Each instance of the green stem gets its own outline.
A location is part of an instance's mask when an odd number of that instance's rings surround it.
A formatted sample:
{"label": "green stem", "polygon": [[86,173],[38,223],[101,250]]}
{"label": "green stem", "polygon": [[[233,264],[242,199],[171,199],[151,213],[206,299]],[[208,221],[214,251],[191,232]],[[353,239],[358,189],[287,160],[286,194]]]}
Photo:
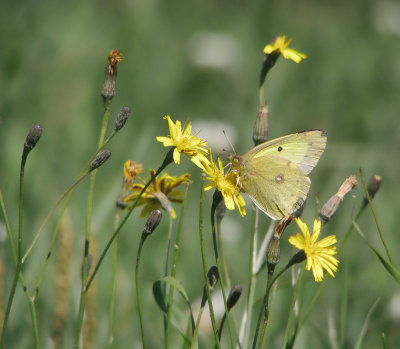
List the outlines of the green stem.
{"label": "green stem", "polygon": [[271,288],[278,278],[288,269],[294,264],[289,262],[281,271],[272,278],[272,273],[269,272],[268,275],[267,284],[265,293],[262,306],[260,310],[256,326],[256,331],[253,339],[253,343],[252,348],[255,349],[257,345],[258,335],[260,330],[262,319],[264,313],[264,319],[262,327],[261,335],[260,337],[262,338],[265,332],[267,326],[268,320],[268,307],[269,293]]}
{"label": "green stem", "polygon": [[143,317],[142,313],[140,296],[139,279],[139,266],[141,253],[143,245],[144,242],[146,238],[146,234],[142,234],[138,249],[136,262],[135,275],[135,281],[136,293],[137,303],[139,318],[141,332],[143,349],[147,348],[146,347],[145,335],[144,330],[144,326]]}
{"label": "green stem", "polygon": [[192,339],[191,347],[189,348],[194,349],[195,347],[196,341],[199,327],[202,315],[204,310],[205,302],[204,303],[202,302],[196,321],[196,324],[194,332]]}
{"label": "green stem", "polygon": [[221,348],[217,330],[216,322],[215,317],[213,306],[211,298],[210,286],[208,282],[208,277],[207,275],[208,271],[206,263],[205,249],[204,244],[204,177],[203,175],[201,183],[200,205],[199,216],[199,232],[201,252],[203,269],[207,298],[209,306],[209,310],[211,319],[214,336],[216,343],[217,348]]}
{"label": "green stem", "polygon": [[[179,258],[179,254],[183,222],[186,206],[187,200],[187,196],[189,187],[189,183],[187,183],[186,189],[183,201],[182,206],[178,227],[177,234],[174,247],[174,256],[172,268],[171,273],[171,277],[174,278],[176,277],[177,266]],[[170,288],[168,305],[167,322],[166,321],[167,327],[167,331],[166,336],[167,340],[166,343],[168,348],[169,344],[170,332],[170,327],[172,315],[173,302],[174,288],[171,284]]]}
{"label": "green stem", "polygon": [[[167,244],[165,260],[164,276],[168,276],[169,255],[171,242],[172,228],[172,214],[171,210],[168,210],[169,222],[169,227],[167,237]],[[169,347],[169,342],[170,330],[168,320],[164,317],[163,322],[164,320],[164,331],[165,345],[166,349],[170,348]],[[163,285],[163,298],[166,299],[167,287],[167,285]],[[171,287],[170,285],[170,289],[171,291]]]}
{"label": "green stem", "polygon": [[[218,251],[216,232],[215,225],[215,212],[217,205],[213,204],[211,210],[211,219],[212,233],[214,252],[217,267],[219,275],[222,275],[219,258]],[[220,279],[221,291],[223,298],[225,310],[225,312],[227,315],[226,320],[227,318],[228,329],[230,337],[231,347],[234,348],[234,342],[231,323],[229,315],[225,291],[224,286],[223,278],[221,277]]]}
{"label": "green stem", "polygon": [[[33,298],[30,295],[21,271],[19,274],[19,279],[28,303],[33,327],[34,335],[35,338],[39,339],[38,329],[37,318],[35,306]],[[16,267],[18,263],[18,258],[12,234],[10,227],[8,218],[5,207],[2,192],[0,189],[0,204],[3,215],[6,228],[11,247],[12,253],[14,260]],[[5,330],[4,325],[6,325],[4,320],[3,325],[2,336],[5,335]],[[39,346],[38,339],[35,344],[38,349]],[[3,348],[3,343],[0,347]]]}
{"label": "green stem", "polygon": [[[111,291],[109,311],[108,342],[108,349],[112,348],[113,342],[114,337],[113,336],[114,310],[115,305],[116,285],[116,278],[118,258],[118,236],[114,242],[113,256],[112,273]],[[117,207],[115,218],[115,227],[118,227],[119,221],[120,221],[121,209]]]}
{"label": "green stem", "polygon": [[217,220],[217,229],[218,243],[220,248],[222,264],[223,264],[224,273],[227,287],[229,290],[231,287],[231,282],[228,268],[224,251],[222,240],[222,233],[221,224],[222,220]]}
{"label": "green stem", "polygon": [[[90,184],[88,198],[88,207],[85,232],[84,253],[82,267],[82,282],[81,287],[79,308],[77,324],[77,330],[74,347],[79,349],[80,345],[80,340],[82,332],[84,313],[86,302],[86,296],[85,287],[87,279],[87,271],[89,251],[90,236],[92,216],[93,204],[94,190],[97,170],[92,170],[90,178]],[[103,144],[108,123],[110,112],[111,103],[111,99],[105,99],[103,120],[98,143],[98,149]]]}
{"label": "green stem", "polygon": [[391,264],[394,265],[393,261],[390,254],[389,249],[384,238],[384,236],[378,220],[377,215],[367,188],[364,178],[362,170],[360,168],[360,175],[365,193],[370,207],[373,214],[374,218],[379,234],[381,240],[385,250],[388,258]]}

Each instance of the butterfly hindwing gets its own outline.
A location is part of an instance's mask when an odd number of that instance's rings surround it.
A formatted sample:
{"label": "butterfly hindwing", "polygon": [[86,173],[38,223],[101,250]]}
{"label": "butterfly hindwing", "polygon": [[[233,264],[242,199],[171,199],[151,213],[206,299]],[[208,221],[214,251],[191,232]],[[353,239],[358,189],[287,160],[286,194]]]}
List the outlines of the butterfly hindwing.
{"label": "butterfly hindwing", "polygon": [[[240,175],[240,180],[244,190],[248,193],[255,204],[265,213],[274,219],[280,219],[287,215],[292,213],[302,206],[307,196],[310,186],[310,180],[303,170],[294,163],[288,160],[272,155],[266,155],[264,156],[254,157],[245,162]],[[259,166],[260,162],[267,164],[266,166]]]}

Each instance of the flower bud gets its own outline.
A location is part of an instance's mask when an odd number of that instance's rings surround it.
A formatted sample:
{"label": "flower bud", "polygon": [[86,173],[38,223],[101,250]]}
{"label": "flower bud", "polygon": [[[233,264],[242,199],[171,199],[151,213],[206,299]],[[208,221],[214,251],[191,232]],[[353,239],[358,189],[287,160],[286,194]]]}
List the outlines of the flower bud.
{"label": "flower bud", "polygon": [[382,180],[381,176],[377,175],[374,175],[369,182],[367,186],[368,193],[371,199],[373,199],[378,190],[379,190]]}
{"label": "flower bud", "polygon": [[122,54],[119,50],[115,49],[110,52],[107,62],[105,73],[105,77],[101,94],[102,94],[104,100],[111,100],[115,96],[116,92],[116,83],[117,67],[119,62],[123,60]]}
{"label": "flower bud", "polygon": [[235,285],[231,288],[227,301],[227,308],[229,312],[231,308],[234,307],[240,298],[242,291],[242,287],[239,285]]}
{"label": "flower bud", "polygon": [[147,236],[153,233],[154,230],[156,229],[160,222],[162,217],[162,213],[161,211],[156,209],[157,210],[153,210],[149,216],[144,226],[142,233],[143,234]]}
{"label": "flower bud", "polygon": [[[262,65],[262,69],[261,69],[259,85],[261,87],[264,83],[266,76],[269,71],[275,64],[277,60],[281,54],[281,50],[276,50],[272,52],[264,55]],[[269,43],[272,45],[274,44],[278,37],[274,37],[272,41]]]}
{"label": "flower bud", "polygon": [[320,219],[325,223],[329,222],[337,210],[339,206],[345,195],[353,189],[357,184],[357,180],[355,175],[352,175],[346,179],[342,184],[337,193],[332,196],[320,209],[319,214]]}
{"label": "flower bud", "polygon": [[89,168],[89,172],[90,172],[96,169],[102,165],[103,163],[107,161],[111,154],[112,153],[108,150],[102,150],[91,163]]}
{"label": "flower bud", "polygon": [[224,202],[222,199],[217,206],[216,211],[216,215],[217,221],[221,221],[223,218],[226,212],[226,207]]}
{"label": "flower bud", "polygon": [[256,146],[266,141],[267,141],[268,135],[268,125],[269,113],[268,106],[264,105],[262,105],[259,109],[256,121],[254,126],[253,133],[253,139],[255,146]]}
{"label": "flower bud", "polygon": [[40,138],[42,133],[42,129],[40,125],[36,124],[34,124],[29,131],[24,143],[24,149],[23,151],[26,155],[33,149]]}
{"label": "flower bud", "polygon": [[280,238],[273,236],[269,243],[267,251],[267,261],[269,268],[273,268],[279,261],[280,257]]}
{"label": "flower bud", "polygon": [[116,121],[115,122],[115,131],[117,132],[124,127],[125,124],[130,114],[130,108],[128,107],[123,107],[119,113]]}
{"label": "flower bud", "polygon": [[207,274],[208,280],[209,285],[210,289],[213,289],[217,283],[219,279],[219,277],[218,268],[215,266],[211,266]]}

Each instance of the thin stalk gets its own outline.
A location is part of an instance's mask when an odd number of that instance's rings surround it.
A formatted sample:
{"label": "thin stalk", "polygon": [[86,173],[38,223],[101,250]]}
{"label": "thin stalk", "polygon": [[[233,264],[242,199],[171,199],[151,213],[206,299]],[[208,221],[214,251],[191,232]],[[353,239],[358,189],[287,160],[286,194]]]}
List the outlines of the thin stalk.
{"label": "thin stalk", "polygon": [[139,266],[141,253],[144,241],[145,241],[146,235],[142,234],[138,249],[136,262],[135,273],[135,279],[136,295],[138,311],[139,317],[140,327],[142,339],[142,343],[143,349],[147,348],[146,347],[146,342],[145,338],[144,325],[142,312],[140,296],[139,277]]}
{"label": "thin stalk", "polygon": [[[24,186],[24,170],[28,152],[25,152],[25,147],[22,155],[20,168],[19,195],[19,212],[18,229],[17,252],[17,262],[16,269],[7,305],[6,310],[4,315],[4,319],[2,331],[0,339],[0,348],[3,349],[5,345],[5,336],[7,328],[9,316],[11,311],[12,304],[14,299],[16,288],[22,269],[22,247],[23,229],[23,208]],[[36,311],[31,312],[33,326],[34,348],[39,348],[39,340],[37,320]]]}
{"label": "thin stalk", "polygon": [[[23,257],[22,262],[24,262],[37,242],[44,228],[56,209],[63,199],[70,193],[71,196],[73,190],[89,173],[90,172],[86,172],[79,177],[61,196],[53,206],[44,220],[39,229],[39,230],[35,236]],[[68,199],[71,197],[69,195]],[[67,200],[66,200],[67,203],[69,201]]]}
{"label": "thin stalk", "polygon": [[[85,287],[87,279],[87,271],[89,251],[90,236],[92,216],[93,204],[94,190],[96,178],[97,170],[92,170],[90,178],[90,184],[88,198],[88,206],[86,224],[85,235],[84,252],[82,268],[82,280],[80,296],[80,301],[78,315],[77,326],[77,330],[74,347],[79,349],[80,345],[80,341],[82,330],[84,313],[86,302],[86,296]],[[111,103],[111,99],[105,99],[103,120],[98,143],[98,149],[104,141],[105,135],[107,128],[110,112]]]}
{"label": "thin stalk", "polygon": [[262,338],[266,328],[268,321],[268,309],[269,293],[271,288],[275,282],[286,270],[290,268],[293,264],[289,262],[281,271],[272,278],[272,276],[269,272],[268,277],[267,284],[265,293],[262,306],[260,310],[259,315],[256,326],[256,331],[253,339],[253,343],[252,348],[255,349],[257,345],[257,341],[259,332],[260,330],[262,319],[264,313],[264,319],[262,328],[261,337]]}
{"label": "thin stalk", "polygon": [[189,348],[194,349],[196,342],[197,337],[200,323],[202,315],[204,310],[205,303],[204,301],[204,305],[202,301],[202,303],[196,320],[196,324],[194,332],[192,339],[191,347]]}
{"label": "thin stalk", "polygon": [[167,154],[164,161],[160,167],[156,172],[152,178],[148,181],[139,194],[137,198],[129,209],[127,213],[124,218],[114,232],[103,251],[93,271],[93,272],[88,280],[85,289],[85,293],[88,290],[102,263],[104,258],[113,242],[118,235],[121,229],[125,224],[127,220],[133,211],[142,195],[155,178],[172,162],[172,155],[174,148],[171,149]]}
{"label": "thin stalk", "polygon": [[373,215],[379,234],[381,240],[388,258],[391,264],[393,265],[393,261],[390,254],[389,249],[384,238],[384,236],[378,220],[377,215],[367,188],[363,174],[362,170],[360,168],[360,175],[364,190],[366,196]]}
{"label": "thin stalk", "polygon": [[201,182],[200,202],[199,217],[199,232],[201,253],[202,259],[203,271],[205,283],[207,298],[209,306],[209,310],[211,319],[214,336],[216,343],[217,348],[221,348],[219,339],[218,334],[213,306],[211,297],[210,286],[208,282],[208,277],[207,275],[208,271],[206,263],[205,249],[204,244],[204,175]]}
{"label": "thin stalk", "polygon": [[[118,236],[114,242],[113,254],[112,275],[111,290],[110,301],[109,312],[108,335],[108,349],[112,348],[113,344],[113,339],[114,339],[113,335],[114,313],[115,302],[116,286],[116,275],[117,271],[118,253]],[[120,221],[121,209],[117,207],[115,217],[115,228],[117,228]]]}
{"label": "thin stalk", "polygon": [[[34,301],[30,295],[23,276],[22,271],[19,274],[19,279],[25,295],[27,300],[30,312],[33,328],[34,333],[37,333],[37,339],[38,337],[38,333],[37,316]],[[0,188],[0,205],[4,220],[9,240],[10,240],[11,249],[16,267],[18,263],[18,258],[11,230],[9,223],[8,217],[6,211],[2,193]],[[3,327],[2,333],[6,334]],[[3,326],[4,328],[4,321]]]}
{"label": "thin stalk", "polygon": [[[186,206],[187,201],[187,197],[189,186],[189,182],[186,187],[186,190],[184,195],[184,199],[183,199],[181,212],[178,224],[178,228],[174,248],[174,256],[173,263],[171,271],[171,277],[175,278],[176,276],[177,266],[179,258],[179,254],[183,222]],[[172,315],[173,302],[174,288],[171,284],[170,288],[168,305],[167,322],[167,331],[166,335],[167,341],[166,341],[168,349],[170,334],[170,327]]]}
{"label": "thin stalk", "polygon": [[[213,203],[211,210],[211,221],[212,233],[214,252],[217,267],[219,275],[222,275],[221,270],[218,252],[217,239],[216,235],[215,222],[215,215],[216,205]],[[234,348],[234,342],[231,323],[228,309],[226,296],[224,286],[223,278],[220,278],[221,293],[222,293],[224,303],[225,311],[226,315],[227,313],[227,319],[228,329],[230,337],[231,347]]]}
{"label": "thin stalk", "polygon": [[[33,297],[34,301],[37,298],[42,281],[43,282],[45,274],[47,270],[48,264],[53,251],[55,245],[56,239],[63,216],[68,204],[69,198],[72,193],[73,192],[71,192],[67,200],[66,200],[62,209],[55,228],[47,255],[42,271],[41,271],[39,279],[36,285],[35,290]],[[24,255],[27,256],[27,254]]]}
{"label": "thin stalk", "polygon": [[[171,243],[172,227],[172,214],[171,210],[168,210],[169,224],[168,232],[167,237],[167,244],[165,260],[164,276],[168,276],[169,255]],[[163,318],[164,326],[164,333],[165,345],[166,349],[170,348],[169,347],[169,337],[170,333],[169,324],[166,317]],[[163,285],[163,298],[166,299],[167,287],[167,285]],[[170,288],[171,290],[171,285]]]}
{"label": "thin stalk", "polygon": [[248,294],[246,308],[246,317],[247,319],[244,333],[245,335],[242,347],[247,348],[248,346],[251,323],[253,308],[255,290],[256,280],[256,259],[258,227],[259,215],[259,210],[255,205],[253,215],[252,229],[250,239],[249,267],[248,270],[249,274],[248,287]]}
{"label": "thin stalk", "polygon": [[222,231],[221,226],[222,220],[217,220],[217,225],[216,227],[217,229],[218,243],[220,247],[221,257],[226,283],[228,289],[232,288],[231,287],[231,282],[229,274],[229,272],[227,264],[224,250],[222,240]]}

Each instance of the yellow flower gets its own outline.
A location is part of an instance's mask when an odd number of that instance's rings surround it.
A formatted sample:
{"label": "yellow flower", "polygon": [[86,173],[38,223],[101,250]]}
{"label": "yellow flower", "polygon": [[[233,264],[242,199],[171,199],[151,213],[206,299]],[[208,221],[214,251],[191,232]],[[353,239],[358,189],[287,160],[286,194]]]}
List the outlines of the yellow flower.
{"label": "yellow flower", "polygon": [[[148,216],[153,210],[163,208],[172,214],[172,218],[176,218],[176,214],[174,209],[171,205],[171,202],[182,203],[182,191],[174,189],[178,186],[185,183],[190,182],[189,178],[190,174],[186,173],[179,177],[175,176],[171,176],[167,173],[164,173],[161,178],[156,177],[142,195],[138,201],[137,206],[144,205],[140,216]],[[131,203],[135,201],[144,187],[144,184],[133,184],[131,188],[132,194],[125,199],[125,203]],[[150,169],[150,178],[154,176],[156,170]]]}
{"label": "yellow flower", "polygon": [[272,44],[269,44],[265,46],[264,51],[265,54],[272,54],[270,53],[278,54],[282,54],[284,58],[293,60],[294,62],[298,63],[303,59],[307,58],[306,54],[297,51],[288,47],[292,39],[287,40],[286,42],[286,36],[280,36],[276,37]]}
{"label": "yellow flower", "polygon": [[237,177],[236,173],[232,172],[224,173],[224,167],[220,158],[218,158],[218,165],[213,161],[211,151],[209,149],[209,153],[211,161],[202,161],[200,166],[207,175],[206,179],[211,182],[204,188],[206,191],[211,189],[214,187],[221,192],[223,197],[226,208],[230,210],[234,210],[236,205],[242,217],[247,213],[244,208],[245,204],[245,201],[243,197],[240,193],[239,187],[237,184]]}
{"label": "yellow flower", "polygon": [[162,142],[165,147],[171,146],[175,147],[173,154],[173,159],[176,164],[180,164],[180,154],[183,153],[185,154],[196,164],[203,160],[203,161],[207,160],[203,153],[207,153],[206,146],[206,142],[199,138],[191,134],[192,128],[190,121],[185,129],[182,129],[181,121],[177,120],[175,125],[171,119],[169,115],[163,117],[167,120],[169,129],[170,135],[169,137],[156,137],[157,141]]}
{"label": "yellow flower", "polygon": [[304,251],[306,256],[306,269],[308,270],[312,269],[315,281],[322,281],[323,277],[323,268],[333,277],[338,268],[339,260],[332,256],[337,253],[336,246],[331,246],[337,242],[335,235],[328,236],[317,242],[321,229],[321,221],[317,220],[314,220],[313,231],[311,237],[307,224],[303,222],[300,218],[296,218],[296,222],[300,229],[303,235],[297,234],[296,237],[292,236],[289,238],[289,242],[297,248]]}

